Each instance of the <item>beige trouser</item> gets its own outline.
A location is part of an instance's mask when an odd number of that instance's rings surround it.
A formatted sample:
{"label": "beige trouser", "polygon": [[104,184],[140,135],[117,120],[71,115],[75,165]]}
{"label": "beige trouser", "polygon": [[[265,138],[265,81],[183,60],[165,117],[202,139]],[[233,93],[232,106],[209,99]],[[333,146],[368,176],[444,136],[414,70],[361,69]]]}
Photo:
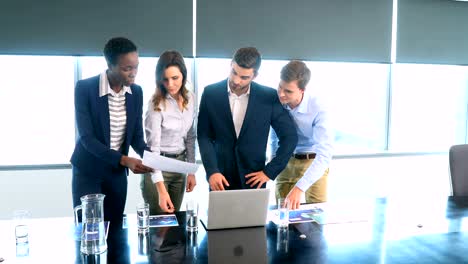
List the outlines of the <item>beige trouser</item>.
{"label": "beige trouser", "polygon": [[[186,174],[167,172],[162,172],[164,180],[164,184],[173,204],[176,211],[180,211],[181,204],[182,202],[186,187]],[[140,189],[141,188],[143,198],[145,202],[149,204],[150,210],[151,215],[164,213],[163,212],[159,205],[159,197],[157,189],[155,185],[151,179],[150,173],[141,175]],[[185,161],[185,155],[182,155],[177,158],[179,160]]]}
{"label": "beige trouser", "polygon": [[[295,185],[312,163],[314,159],[303,159],[303,160],[292,157],[289,161],[285,169],[280,173],[276,179],[276,198],[285,198],[290,191]],[[329,169],[327,169],[321,178],[314,183],[305,193],[306,203],[316,203],[325,202],[327,198],[327,185]]]}

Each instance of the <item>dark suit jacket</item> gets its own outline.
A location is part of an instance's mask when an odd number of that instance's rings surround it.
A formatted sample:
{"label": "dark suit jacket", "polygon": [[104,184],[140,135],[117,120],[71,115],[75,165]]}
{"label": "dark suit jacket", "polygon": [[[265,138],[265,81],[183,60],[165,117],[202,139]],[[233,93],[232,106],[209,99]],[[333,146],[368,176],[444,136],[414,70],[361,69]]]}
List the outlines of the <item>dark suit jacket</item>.
{"label": "dark suit jacket", "polygon": [[[229,183],[233,182],[234,177],[238,177],[241,185],[236,188],[250,188],[245,182],[245,175],[254,172],[263,170],[266,175],[273,180],[286,166],[296,146],[298,140],[295,123],[287,111],[280,103],[276,91],[271,88],[251,82],[249,101],[244,121],[238,139],[236,135],[230,108],[228,94],[227,79],[218,83],[207,86],[204,90],[200,103],[197,132],[200,151],[207,178],[214,173],[219,172],[224,175]],[[279,147],[275,157],[265,166],[266,150],[270,127],[273,127],[279,138]]]}
{"label": "dark suit jacket", "polygon": [[[132,94],[126,93],[126,112],[127,116],[126,135],[122,147],[122,152],[120,152],[110,149],[110,122],[108,100],[108,95],[99,98],[99,75],[88,79],[78,81],[75,90],[75,113],[76,123],[78,130],[78,136],[73,154],[70,162],[86,175],[95,175],[95,177],[100,177],[124,170],[124,167],[120,165],[120,160],[123,155],[128,155],[130,145],[141,157],[146,147],[144,140],[142,117],[143,97],[141,86],[135,85],[131,85]],[[126,172],[128,176],[128,170]]]}

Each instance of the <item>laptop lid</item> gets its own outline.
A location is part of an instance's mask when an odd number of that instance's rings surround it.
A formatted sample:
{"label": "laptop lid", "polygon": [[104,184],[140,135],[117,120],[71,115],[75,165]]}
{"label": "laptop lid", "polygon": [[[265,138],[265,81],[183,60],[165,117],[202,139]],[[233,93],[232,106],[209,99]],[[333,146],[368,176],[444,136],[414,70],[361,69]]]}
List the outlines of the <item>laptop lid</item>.
{"label": "laptop lid", "polygon": [[206,219],[202,218],[202,222],[207,230],[235,228],[245,227],[264,226],[267,220],[268,205],[270,189],[246,189],[244,190],[212,191],[209,194],[208,213]]}

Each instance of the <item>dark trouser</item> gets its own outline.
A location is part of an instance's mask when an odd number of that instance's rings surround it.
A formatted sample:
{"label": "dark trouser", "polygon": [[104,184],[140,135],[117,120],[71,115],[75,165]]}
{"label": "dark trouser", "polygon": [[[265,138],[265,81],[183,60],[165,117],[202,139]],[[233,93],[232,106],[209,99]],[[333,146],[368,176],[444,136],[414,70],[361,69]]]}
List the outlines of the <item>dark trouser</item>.
{"label": "dark trouser", "polygon": [[[229,186],[224,186],[225,190],[236,190],[243,189],[245,188],[242,183],[241,178],[242,177],[239,173],[239,171],[237,165],[233,167],[233,168],[230,176],[226,174],[225,176],[223,173],[223,175],[229,183]],[[244,182],[246,181],[245,179]]]}
{"label": "dark trouser", "polygon": [[[224,186],[225,190],[232,190],[251,189],[256,189],[258,185],[253,186],[253,187],[245,183],[249,180],[246,177],[240,174],[238,169],[236,165],[231,172],[231,174],[226,174],[220,173],[225,177],[229,184],[229,186]],[[265,183],[260,187],[262,188],[266,188],[266,183]],[[209,180],[209,174],[207,180],[208,182]],[[210,187],[210,191],[212,191],[211,189]]]}
{"label": "dark trouser", "polygon": [[73,176],[72,181],[72,188],[73,206],[75,207],[81,204],[80,197],[89,194],[100,193],[105,195],[104,202],[104,221],[111,221],[111,226],[115,225],[122,226],[122,220],[125,207],[127,191],[127,177],[124,169],[115,170],[106,175],[102,175],[102,178],[98,177],[99,175],[87,175],[76,167],[74,165],[72,171]]}
{"label": "dark trouser", "polygon": [[[176,211],[180,211],[181,206],[185,192],[186,186],[186,176],[185,174],[169,172],[162,172],[164,180],[164,184]],[[140,186],[142,193],[143,198],[145,202],[149,204],[150,210],[151,215],[164,213],[164,211],[160,208],[159,203],[159,195],[154,182],[153,184],[150,173],[142,175]],[[186,159],[185,155],[181,155],[176,159],[183,161]]]}
{"label": "dark trouser", "polygon": [[[167,172],[163,172],[164,184],[173,204],[176,211],[180,211],[180,209],[185,192],[186,180],[186,175],[184,174]],[[164,213],[164,211],[160,208],[159,203],[159,195],[155,185],[156,184],[152,182],[150,173],[142,175],[141,188],[143,198],[145,202],[149,204],[150,210],[151,215]]]}

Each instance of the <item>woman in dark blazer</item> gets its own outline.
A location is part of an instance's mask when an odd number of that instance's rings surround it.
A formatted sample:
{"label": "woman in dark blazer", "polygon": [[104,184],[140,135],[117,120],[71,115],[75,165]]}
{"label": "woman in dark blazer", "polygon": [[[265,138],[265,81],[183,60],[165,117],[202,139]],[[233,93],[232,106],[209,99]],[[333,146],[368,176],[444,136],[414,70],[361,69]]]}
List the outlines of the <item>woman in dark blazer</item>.
{"label": "woman in dark blazer", "polygon": [[80,197],[87,194],[98,193],[105,194],[104,205],[104,219],[113,222],[112,225],[121,226],[122,219],[126,201],[128,168],[135,173],[151,172],[151,168],[144,166],[140,160],[128,156],[130,145],[141,157],[146,147],[144,139],[142,124],[142,115],[143,97],[141,87],[134,83],[138,67],[138,55],[136,46],[129,40],[124,38],[114,38],[109,40],[104,49],[104,54],[109,68],[100,75],[91,78],[78,81],[75,90],[75,115],[78,132],[78,136],[73,154],[71,158],[72,167],[72,193],[74,206],[81,204]]}

